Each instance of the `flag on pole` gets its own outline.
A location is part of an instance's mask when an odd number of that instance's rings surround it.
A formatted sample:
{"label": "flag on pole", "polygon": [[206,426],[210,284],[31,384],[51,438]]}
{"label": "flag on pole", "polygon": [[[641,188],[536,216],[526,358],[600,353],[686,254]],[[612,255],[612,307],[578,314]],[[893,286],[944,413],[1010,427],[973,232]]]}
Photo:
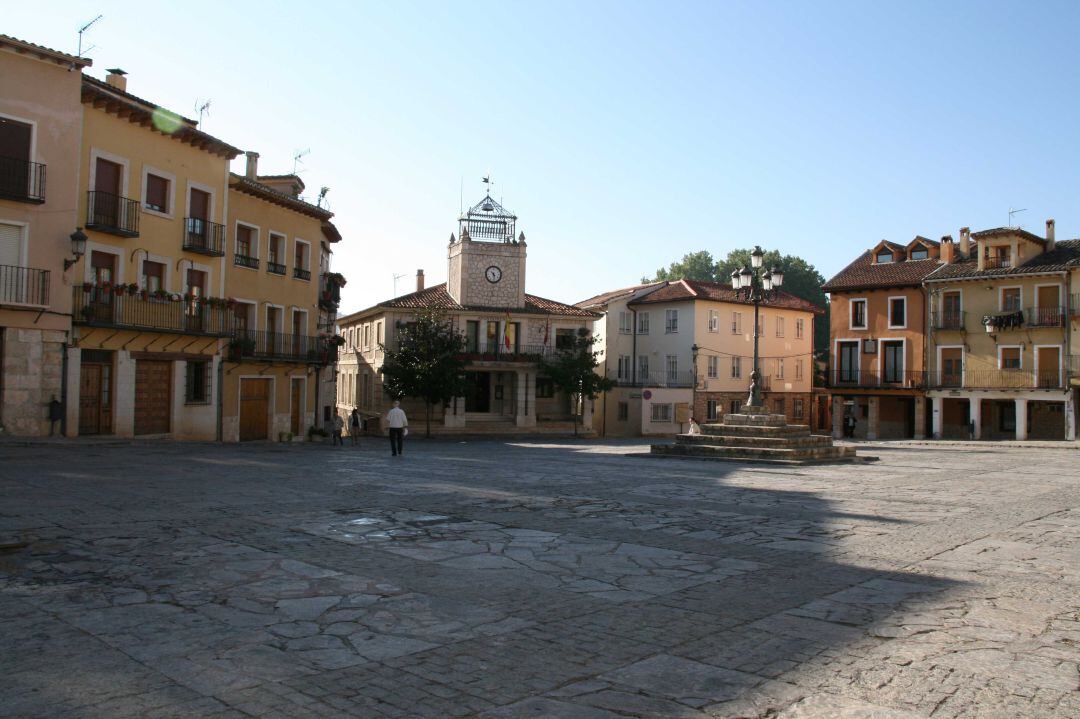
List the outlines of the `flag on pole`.
{"label": "flag on pole", "polygon": [[544,344],[546,347],[549,343],[550,329],[550,318],[548,318],[545,327]]}
{"label": "flag on pole", "polygon": [[504,330],[504,343],[507,350],[511,349],[510,331],[511,325],[511,316],[508,310],[506,313],[506,318]]}

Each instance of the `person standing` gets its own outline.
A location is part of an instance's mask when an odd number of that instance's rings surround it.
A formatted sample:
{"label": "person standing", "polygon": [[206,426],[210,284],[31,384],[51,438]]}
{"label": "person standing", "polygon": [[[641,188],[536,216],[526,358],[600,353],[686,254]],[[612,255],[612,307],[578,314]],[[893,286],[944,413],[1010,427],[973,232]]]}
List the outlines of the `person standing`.
{"label": "person standing", "polygon": [[352,445],[357,446],[360,434],[360,417],[357,408],[354,408],[350,416],[349,423],[349,428]]}
{"label": "person standing", "polygon": [[392,456],[396,456],[403,453],[403,440],[408,424],[406,413],[400,407],[400,402],[396,399],[387,415]]}
{"label": "person standing", "polygon": [[344,426],[344,422],[338,411],[335,412],[332,422],[332,445],[343,446],[342,433]]}

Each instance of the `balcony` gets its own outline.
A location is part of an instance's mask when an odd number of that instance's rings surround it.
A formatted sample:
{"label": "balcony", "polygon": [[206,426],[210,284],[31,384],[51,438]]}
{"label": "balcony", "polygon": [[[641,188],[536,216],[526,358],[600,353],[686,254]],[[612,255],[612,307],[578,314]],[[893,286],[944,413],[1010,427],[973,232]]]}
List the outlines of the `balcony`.
{"label": "balcony", "polygon": [[560,353],[568,351],[551,345],[513,345],[507,348],[504,343],[496,343],[468,343],[462,355],[465,359],[475,361],[501,361],[536,362],[543,358],[553,357]]}
{"label": "balcony", "polygon": [[186,251],[212,256],[221,257],[225,255],[224,243],[225,233],[225,226],[202,218],[187,217],[184,221],[184,235],[182,249]]}
{"label": "balcony", "polygon": [[965,312],[959,311],[946,311],[944,312],[934,312],[931,317],[932,327],[936,330],[954,330],[958,331],[966,329],[965,320]]}
{"label": "balcony", "polygon": [[286,272],[286,265],[271,261],[267,261],[267,269],[268,273],[285,276]]}
{"label": "balcony", "polygon": [[73,323],[87,326],[224,337],[233,335],[234,316],[226,307],[208,305],[195,300],[176,299],[176,295],[167,295],[159,298],[141,291],[131,295],[124,287],[98,287],[85,284],[74,288]]}
{"label": "balcony", "polygon": [[1062,307],[1053,307],[1041,308],[1030,308],[1025,311],[1025,318],[1027,327],[1065,327],[1066,308]]}
{"label": "balcony", "polygon": [[50,271],[24,267],[0,265],[0,304],[37,306],[44,307],[48,306],[49,300]]}
{"label": "balcony", "polygon": [[41,204],[45,202],[45,190],[46,168],[44,164],[31,162],[22,159],[10,157],[0,157],[0,198],[34,204]]}
{"label": "balcony", "polygon": [[293,278],[304,280],[310,280],[311,276],[310,270],[305,269],[298,267],[294,267]]}
{"label": "balcony", "polygon": [[260,262],[258,258],[241,255],[234,255],[234,266],[244,267],[258,270]]}
{"label": "balcony", "polygon": [[332,358],[336,358],[336,349],[330,346],[325,340],[312,336],[261,331],[239,330],[229,345],[229,360],[240,361],[244,359],[309,363],[314,364],[328,364]]}
{"label": "balcony", "polygon": [[882,373],[877,370],[858,371],[843,369],[833,370],[830,374],[830,386],[836,388],[871,388],[894,389],[921,389],[926,387],[926,371],[896,370],[887,368]]}
{"label": "balcony", "polygon": [[91,190],[87,192],[87,217],[85,227],[96,231],[129,238],[139,237],[140,206],[138,201],[107,192]]}
{"label": "balcony", "polygon": [[[633,377],[619,378],[614,378],[617,385],[627,387],[658,388],[692,388],[694,384],[694,376],[692,371],[678,371],[671,373],[651,373],[643,377],[640,373]],[[749,387],[749,380],[745,379],[746,386]],[[768,384],[767,376],[763,383]],[[768,388],[762,386],[763,390]]]}
{"label": "balcony", "polygon": [[1011,256],[1006,255],[993,255],[984,257],[983,264],[984,269],[1008,269],[1014,267]]}
{"label": "balcony", "polygon": [[997,389],[1058,389],[1063,387],[1063,372],[1056,369],[1047,371],[1036,371],[1017,369],[988,369],[986,370],[968,370],[962,373],[952,372],[931,372],[930,386],[936,388]]}

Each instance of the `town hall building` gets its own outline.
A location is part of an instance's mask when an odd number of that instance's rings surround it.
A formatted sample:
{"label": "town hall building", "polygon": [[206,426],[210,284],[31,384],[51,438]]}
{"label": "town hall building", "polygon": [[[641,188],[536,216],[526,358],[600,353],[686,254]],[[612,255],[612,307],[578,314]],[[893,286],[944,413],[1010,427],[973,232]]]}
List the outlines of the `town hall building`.
{"label": "town hall building", "polygon": [[[516,230],[517,217],[488,195],[459,217],[457,234],[451,234],[447,250],[447,282],[426,288],[423,269],[418,271],[416,291],[339,318],[337,327],[345,342],[339,351],[338,408],[344,416],[357,407],[372,431],[378,427],[378,418],[385,413],[392,398],[383,394],[380,370],[385,358],[384,348],[395,348],[400,332],[422,309],[442,311],[455,330],[465,336],[467,393],[434,412],[432,429],[441,433],[508,432],[569,432],[576,413],[585,432],[591,429],[592,401],[582,402],[559,391],[540,371],[540,359],[570,345],[579,330],[588,331],[597,313],[526,293],[527,246],[524,233]],[[416,423],[426,414],[423,401],[405,397],[403,407]]]}

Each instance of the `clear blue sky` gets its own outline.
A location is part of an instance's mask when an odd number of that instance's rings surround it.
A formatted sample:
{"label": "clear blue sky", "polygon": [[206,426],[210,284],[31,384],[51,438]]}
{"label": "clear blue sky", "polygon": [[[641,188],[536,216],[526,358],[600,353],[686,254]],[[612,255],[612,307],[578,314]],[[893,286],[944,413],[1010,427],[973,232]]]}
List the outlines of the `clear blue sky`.
{"label": "clear blue sky", "polygon": [[116,65],[130,72],[129,91],[191,116],[198,98],[213,100],[204,129],[239,147],[260,151],[263,173],[288,172],[294,150],[310,148],[301,173],[312,195],[324,184],[344,237],[334,263],[349,279],[342,310],[356,310],[393,295],[392,274],[404,274],[398,292],[410,289],[416,269],[424,267],[430,284],[446,279],[445,244],[456,225],[462,176],[466,206],[482,197],[481,175],[490,170],[497,182],[494,196],[516,213],[529,242],[528,291],[569,303],[636,280],[688,252],[706,248],[716,255],[755,244],[803,256],[828,277],[882,237],[898,242],[1006,224],[1009,207],[1028,208],[1017,220],[1041,235],[1045,218],[1056,217],[1059,238],[1079,235],[1080,3],[575,2],[421,3],[395,1],[350,3],[240,2],[133,3],[97,2],[6,3],[0,32],[72,52],[78,26],[100,12],[105,16],[87,35],[95,76]]}

